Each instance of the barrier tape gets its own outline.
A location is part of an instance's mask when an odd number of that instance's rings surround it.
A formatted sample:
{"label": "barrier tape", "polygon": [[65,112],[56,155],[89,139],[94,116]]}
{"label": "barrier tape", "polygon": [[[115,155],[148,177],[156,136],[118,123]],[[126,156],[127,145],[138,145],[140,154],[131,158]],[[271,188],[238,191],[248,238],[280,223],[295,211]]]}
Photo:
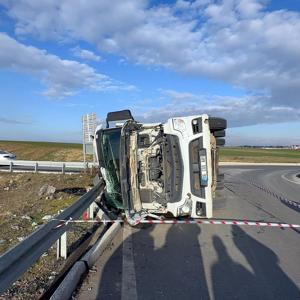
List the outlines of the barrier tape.
{"label": "barrier tape", "polygon": [[[300,228],[300,224],[277,223],[273,222],[248,221],[226,220],[212,220],[190,219],[183,220],[171,219],[154,220],[140,219],[142,220],[137,220],[135,225],[142,224],[194,224],[217,225],[228,225],[245,226],[268,227],[292,228]],[[62,226],[67,225],[70,223],[105,223],[103,224],[110,223],[129,223],[125,220],[120,219],[112,220],[76,220],[71,219],[67,220],[57,220],[61,222],[54,228],[58,228]]]}
{"label": "barrier tape", "polygon": [[290,205],[297,207],[299,210],[300,208],[300,203],[293,201],[278,195],[268,189],[264,187],[259,185],[252,181],[250,181],[250,185],[251,184],[256,187],[265,192],[281,201],[289,204]]}

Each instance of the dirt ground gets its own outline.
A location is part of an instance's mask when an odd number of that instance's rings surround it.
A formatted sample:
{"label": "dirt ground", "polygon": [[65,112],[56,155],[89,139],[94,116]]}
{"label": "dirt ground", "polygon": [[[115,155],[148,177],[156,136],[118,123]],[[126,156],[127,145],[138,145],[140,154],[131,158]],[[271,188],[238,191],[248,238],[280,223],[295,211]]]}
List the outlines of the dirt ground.
{"label": "dirt ground", "polygon": [[[13,246],[20,242],[40,225],[48,221],[43,217],[47,216],[50,217],[58,213],[58,211],[69,206],[81,196],[92,183],[92,176],[87,174],[73,175],[20,173],[18,174],[0,173],[0,255]],[[35,265],[18,280],[7,292],[0,296],[0,299],[38,299],[53,279],[62,265],[62,260],[56,260],[56,248],[55,245],[44,254]],[[68,236],[75,238],[81,235],[86,231],[85,227],[76,225]]]}

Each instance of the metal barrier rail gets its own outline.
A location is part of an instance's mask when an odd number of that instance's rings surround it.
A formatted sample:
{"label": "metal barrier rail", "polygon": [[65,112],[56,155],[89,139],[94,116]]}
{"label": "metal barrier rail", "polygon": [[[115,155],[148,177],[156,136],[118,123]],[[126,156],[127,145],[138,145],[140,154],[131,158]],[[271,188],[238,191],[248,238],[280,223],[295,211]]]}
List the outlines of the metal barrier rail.
{"label": "metal barrier rail", "polygon": [[37,161],[15,160],[8,161],[0,161],[0,171],[5,171],[9,172],[18,171],[39,172],[58,172],[62,173],[71,172],[79,172],[83,170],[92,168],[97,166],[97,164],[92,162],[65,162],[43,161]]}
{"label": "metal barrier rail", "polygon": [[[57,220],[51,220],[30,235],[24,240],[11,249],[4,253],[0,258],[0,293],[4,292],[7,288],[32,266],[42,254],[50,248],[70,227],[70,225],[64,226],[60,228],[56,228],[59,223]],[[97,185],[79,199],[72,205],[59,214],[57,218],[65,219],[74,218],[74,219],[79,218],[82,214],[93,202],[104,188],[104,182],[101,180]]]}

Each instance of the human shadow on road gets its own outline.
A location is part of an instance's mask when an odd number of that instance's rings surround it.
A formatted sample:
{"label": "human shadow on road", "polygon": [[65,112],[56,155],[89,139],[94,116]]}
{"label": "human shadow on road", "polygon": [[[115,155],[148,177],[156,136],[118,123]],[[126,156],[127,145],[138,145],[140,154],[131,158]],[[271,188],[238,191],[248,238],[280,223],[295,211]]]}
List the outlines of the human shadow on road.
{"label": "human shadow on road", "polygon": [[256,283],[255,276],[243,266],[239,263],[235,262],[228,253],[228,252],[221,238],[217,236],[213,236],[213,245],[216,251],[218,256],[218,260],[212,267],[212,279],[213,291],[215,299],[253,299],[255,293]]}
{"label": "human shadow on road", "polygon": [[229,254],[222,240],[217,236],[213,236],[213,244],[218,256],[218,261],[212,267],[212,279],[214,298],[217,299],[278,299],[299,299],[300,295],[297,287],[287,276],[278,265],[278,259],[274,252],[250,236],[238,226],[233,226],[232,231],[234,244],[244,256],[252,269],[251,272],[240,263],[234,260]]}
{"label": "human shadow on road", "polygon": [[[245,257],[253,270],[256,277],[257,284],[256,293],[258,295],[263,299],[300,299],[300,289],[286,274],[279,265],[279,258],[272,250],[248,234],[238,226],[233,226],[232,229],[233,239],[236,246]],[[295,261],[295,264],[299,266],[299,261]]]}
{"label": "human shadow on road", "polygon": [[[135,265],[137,284],[137,288],[139,299],[209,299],[200,245],[199,246],[198,237],[201,232],[199,225],[172,225],[167,233],[165,243],[161,248],[154,250],[152,237],[149,242],[152,243],[152,247],[147,247],[144,255],[140,256],[138,252],[135,255]],[[133,239],[137,242],[145,239],[145,232],[142,230],[135,235]],[[147,263],[145,263],[143,257],[147,258]],[[140,252],[143,250],[141,247]]]}
{"label": "human shadow on road", "polygon": [[[201,228],[197,225],[172,225],[165,236],[165,243],[161,248],[155,249],[154,241],[150,233],[155,229],[155,224],[149,227],[138,231],[132,235],[133,246],[134,268],[136,280],[136,287],[138,299],[209,299],[200,246],[198,241],[198,237]],[[107,290],[107,284],[112,281],[120,279],[113,277],[113,272],[118,275],[118,272],[114,271],[116,262],[114,256],[105,264],[104,275],[100,284],[98,292],[98,299],[103,299],[103,291]],[[120,292],[117,291],[109,296],[107,291],[105,299],[120,299]],[[122,246],[117,249],[117,252],[122,252]],[[115,256],[120,258],[120,255]],[[126,274],[121,275],[126,277]]]}

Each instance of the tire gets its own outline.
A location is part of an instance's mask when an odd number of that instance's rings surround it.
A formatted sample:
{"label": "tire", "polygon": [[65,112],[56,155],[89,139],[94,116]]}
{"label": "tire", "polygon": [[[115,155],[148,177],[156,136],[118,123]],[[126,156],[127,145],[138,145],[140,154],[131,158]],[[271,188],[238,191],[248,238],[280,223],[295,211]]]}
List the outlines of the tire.
{"label": "tire", "polygon": [[227,121],[224,119],[222,118],[212,117],[208,119],[209,123],[210,131],[213,132],[226,129],[227,127]]}
{"label": "tire", "polygon": [[213,132],[213,134],[216,138],[221,137],[225,137],[225,130],[221,130]]}
{"label": "tire", "polygon": [[225,144],[225,139],[221,138],[217,138],[219,139],[216,139],[216,145],[219,146],[224,146]]}

